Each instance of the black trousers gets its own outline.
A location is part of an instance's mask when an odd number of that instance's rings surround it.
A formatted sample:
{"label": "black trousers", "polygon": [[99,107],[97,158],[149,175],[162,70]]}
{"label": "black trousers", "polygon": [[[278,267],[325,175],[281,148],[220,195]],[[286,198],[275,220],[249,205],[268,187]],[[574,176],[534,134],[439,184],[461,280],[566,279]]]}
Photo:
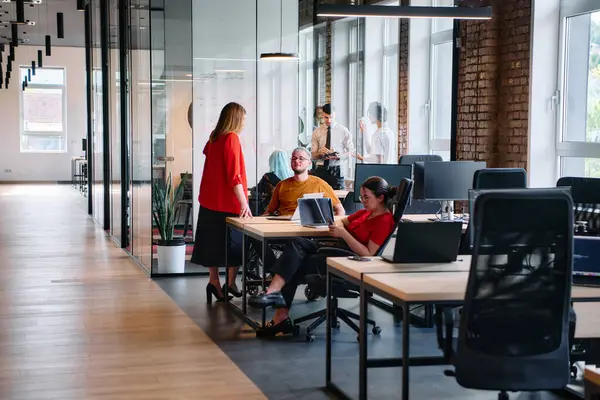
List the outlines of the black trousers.
{"label": "black trousers", "polygon": [[340,166],[317,166],[314,170],[313,175],[318,177],[322,179],[326,182],[335,190],[341,190],[345,189],[345,183],[344,176],[342,176]]}
{"label": "black trousers", "polygon": [[[280,257],[276,261],[272,272],[281,276],[286,282],[281,292],[286,302],[286,306],[289,310],[291,306],[298,286],[306,275],[317,274],[326,275],[326,258],[333,256],[325,252],[321,252],[317,253],[320,248],[325,247],[325,245],[305,238],[295,238],[288,244]],[[342,242],[334,246],[340,249],[349,250]]]}

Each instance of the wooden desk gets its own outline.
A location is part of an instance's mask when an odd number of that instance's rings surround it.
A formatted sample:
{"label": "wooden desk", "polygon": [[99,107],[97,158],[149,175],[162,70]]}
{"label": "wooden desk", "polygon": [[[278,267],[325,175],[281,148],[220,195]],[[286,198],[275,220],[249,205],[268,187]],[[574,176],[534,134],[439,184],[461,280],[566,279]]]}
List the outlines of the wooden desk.
{"label": "wooden desk", "polygon": [[356,280],[362,281],[364,274],[375,274],[406,273],[413,272],[417,273],[430,272],[468,272],[470,268],[471,256],[460,256],[456,262],[444,264],[426,263],[404,264],[395,264],[384,260],[380,257],[373,257],[371,262],[363,262],[351,260],[343,257],[328,258],[327,263],[337,270],[336,275],[345,274],[344,278],[350,277]]}
{"label": "wooden desk", "polygon": [[[367,314],[368,292],[385,298],[402,308],[402,321],[409,321],[411,305],[428,303],[458,306],[463,302],[469,274],[466,260],[460,263],[422,264],[422,267],[444,272],[412,272],[416,270],[421,271],[417,265],[388,265],[387,268],[396,270],[392,272],[380,272],[386,268],[379,259],[362,263],[342,258],[328,258],[327,285],[328,289],[327,306],[331,307],[330,287],[333,276],[350,277],[354,280],[361,275],[359,312],[360,316],[359,351],[359,399],[367,399],[367,368],[372,367],[402,367],[402,400],[409,400],[409,365],[439,365],[448,364],[449,360],[443,357],[410,357],[409,348],[410,338],[409,323],[402,322],[402,358],[374,359],[367,359]],[[573,286],[572,291],[572,299],[576,302],[600,302],[600,288]],[[327,329],[326,385],[343,396],[347,397],[331,380],[331,331]],[[598,318],[593,318],[579,328],[579,335],[595,335]],[[588,312],[595,311],[590,303],[576,305],[578,309]],[[330,314],[326,326],[331,326]]]}
{"label": "wooden desk", "polygon": [[593,366],[587,366],[584,371],[584,381],[585,400],[600,400],[600,369]]}
{"label": "wooden desk", "polygon": [[[314,228],[304,227],[300,225],[295,221],[290,221],[270,220],[265,217],[255,217],[246,219],[236,218],[227,218],[226,222],[228,226],[241,232],[242,234],[242,304],[241,308],[231,302],[227,302],[233,310],[251,327],[256,331],[265,326],[266,320],[266,309],[262,310],[261,324],[249,317],[247,313],[247,290],[246,269],[246,238],[250,237],[261,242],[262,255],[266,254],[267,248],[269,242],[287,240],[299,237],[330,237],[328,228]],[[266,281],[263,270],[263,273],[260,282],[264,291],[266,288]],[[228,242],[229,229],[226,229],[226,242]]]}

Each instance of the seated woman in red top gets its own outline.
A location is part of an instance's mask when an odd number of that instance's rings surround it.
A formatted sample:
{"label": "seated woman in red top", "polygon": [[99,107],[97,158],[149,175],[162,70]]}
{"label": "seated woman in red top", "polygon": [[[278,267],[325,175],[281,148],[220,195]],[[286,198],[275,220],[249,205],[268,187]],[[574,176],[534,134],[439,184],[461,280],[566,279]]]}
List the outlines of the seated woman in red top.
{"label": "seated woman in red top", "polygon": [[[211,133],[203,152],[206,157],[201,181],[199,199],[200,205],[193,252],[190,262],[208,267],[210,276],[206,290],[207,300],[210,304],[213,295],[219,301],[224,300],[222,287],[220,285],[218,271],[218,267],[228,267],[228,293],[240,297],[241,293],[237,288],[235,281],[239,267],[242,263],[241,250],[241,233],[230,231],[229,242],[225,244],[226,217],[251,217],[248,201],[246,170],[239,135],[245,126],[246,112],[241,105],[233,102],[226,105],[222,110],[215,128]],[[227,265],[224,263],[227,250]]]}
{"label": "seated woman in red top", "polygon": [[[390,187],[386,181],[379,177],[371,177],[364,182],[360,189],[360,198],[364,208],[340,221],[335,222],[329,229],[331,236],[341,239],[336,247],[349,250],[361,256],[373,256],[396,226],[392,213],[388,209],[388,201],[394,197],[397,191],[397,187]],[[321,245],[315,241],[303,238],[296,238],[289,243],[273,268],[274,277],[266,292],[250,298],[250,305],[259,308],[264,308],[270,306],[277,308],[275,315],[269,326],[274,332],[289,333],[293,332],[293,324],[289,317],[289,312],[300,278],[308,274],[325,273],[326,266],[325,253],[322,258],[309,257],[317,252]]]}

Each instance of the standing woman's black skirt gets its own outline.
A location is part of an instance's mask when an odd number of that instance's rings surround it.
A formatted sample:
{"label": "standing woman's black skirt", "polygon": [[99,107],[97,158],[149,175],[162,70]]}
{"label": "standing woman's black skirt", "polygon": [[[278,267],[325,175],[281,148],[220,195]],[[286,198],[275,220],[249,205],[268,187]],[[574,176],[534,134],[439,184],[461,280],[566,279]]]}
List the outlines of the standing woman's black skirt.
{"label": "standing woman's black skirt", "polygon": [[236,217],[240,215],[223,212],[215,211],[200,206],[197,223],[194,246],[192,256],[190,262],[196,264],[206,267],[225,267],[225,253],[227,250],[227,266],[238,266],[242,264],[242,234],[237,230],[229,229],[229,244],[225,242],[226,217]]}

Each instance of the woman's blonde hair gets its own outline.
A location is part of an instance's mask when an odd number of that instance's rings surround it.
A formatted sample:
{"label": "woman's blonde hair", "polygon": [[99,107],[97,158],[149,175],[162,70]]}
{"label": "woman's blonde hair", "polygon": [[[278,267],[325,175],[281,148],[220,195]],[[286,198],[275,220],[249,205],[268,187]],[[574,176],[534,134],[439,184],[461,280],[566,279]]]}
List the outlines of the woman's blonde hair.
{"label": "woman's blonde hair", "polygon": [[235,102],[231,102],[224,106],[220,114],[219,119],[214,130],[211,133],[210,138],[210,142],[217,140],[220,136],[229,132],[234,132],[239,134],[242,129],[246,112],[243,106]]}

